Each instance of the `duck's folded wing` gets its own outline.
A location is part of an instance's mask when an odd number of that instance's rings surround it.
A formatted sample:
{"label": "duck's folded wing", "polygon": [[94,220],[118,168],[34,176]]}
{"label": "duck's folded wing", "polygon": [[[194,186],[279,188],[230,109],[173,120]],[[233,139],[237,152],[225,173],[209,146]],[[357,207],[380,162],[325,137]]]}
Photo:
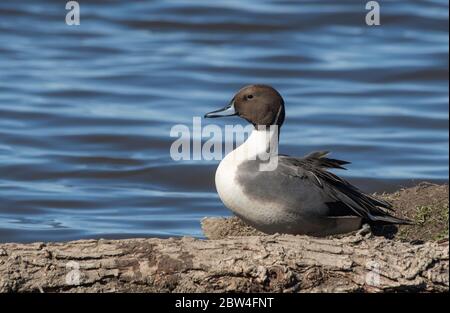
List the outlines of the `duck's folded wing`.
{"label": "duck's folded wing", "polygon": [[347,181],[326,170],[329,169],[346,169],[342,166],[350,162],[335,159],[327,158],[328,152],[324,151],[310,153],[302,158],[297,158],[281,155],[279,157],[279,166],[281,166],[283,171],[289,175],[302,177],[302,179],[308,179],[325,193],[338,204],[344,205],[352,211],[356,215],[370,221],[379,222],[401,224],[409,224],[409,221],[394,217],[388,212],[393,210],[391,204],[387,202],[373,197],[362,192]]}

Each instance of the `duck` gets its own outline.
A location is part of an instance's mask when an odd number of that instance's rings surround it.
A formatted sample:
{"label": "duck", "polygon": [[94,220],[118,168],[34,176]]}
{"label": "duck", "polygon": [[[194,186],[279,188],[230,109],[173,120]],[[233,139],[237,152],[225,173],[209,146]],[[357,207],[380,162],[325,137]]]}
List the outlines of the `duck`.
{"label": "duck", "polygon": [[334,174],[330,170],[344,169],[349,162],[329,157],[329,151],[320,151],[312,152],[302,157],[296,157],[278,154],[278,143],[285,118],[285,103],[280,93],[272,86],[260,84],[246,86],[239,90],[225,107],[205,114],[204,118],[216,118],[234,116],[240,117],[253,125],[253,129],[245,142],[226,155],[218,165],[215,175],[215,184],[218,195],[225,206],[247,224],[262,232],[269,234],[282,234],[307,235],[320,237],[347,233],[359,230],[362,226],[410,224],[410,220],[394,217],[392,204],[363,192],[346,180]]}

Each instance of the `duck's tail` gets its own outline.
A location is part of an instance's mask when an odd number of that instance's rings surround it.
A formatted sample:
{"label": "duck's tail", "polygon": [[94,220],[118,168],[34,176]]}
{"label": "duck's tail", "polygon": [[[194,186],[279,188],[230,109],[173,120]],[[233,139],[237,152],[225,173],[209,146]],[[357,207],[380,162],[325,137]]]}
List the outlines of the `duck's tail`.
{"label": "duck's tail", "polygon": [[371,223],[371,222],[375,224],[394,224],[407,225],[411,225],[415,223],[410,220],[396,217],[389,214],[381,215],[375,215],[369,214],[368,217],[369,221],[367,222]]}

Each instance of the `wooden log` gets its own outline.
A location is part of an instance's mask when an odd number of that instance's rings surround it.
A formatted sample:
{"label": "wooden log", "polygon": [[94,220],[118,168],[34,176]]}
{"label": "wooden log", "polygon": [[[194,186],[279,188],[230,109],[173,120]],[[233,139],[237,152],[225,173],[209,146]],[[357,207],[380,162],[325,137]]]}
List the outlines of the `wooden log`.
{"label": "wooden log", "polygon": [[231,292],[381,292],[400,291],[440,292],[449,290],[449,256],[448,241],[415,244],[358,233],[340,238],[316,238],[304,236],[279,235],[236,237],[214,240],[204,240],[191,238],[104,240],[84,240],[62,243],[0,244],[0,292]]}

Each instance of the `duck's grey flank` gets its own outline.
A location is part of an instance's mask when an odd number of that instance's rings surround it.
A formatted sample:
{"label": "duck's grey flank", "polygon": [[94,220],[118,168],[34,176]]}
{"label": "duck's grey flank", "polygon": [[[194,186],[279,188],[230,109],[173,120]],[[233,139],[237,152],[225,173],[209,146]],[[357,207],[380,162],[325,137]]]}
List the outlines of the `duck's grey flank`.
{"label": "duck's grey flank", "polygon": [[327,152],[315,152],[303,158],[294,158],[286,156],[278,156],[278,169],[274,171],[259,171],[261,160],[247,160],[238,167],[236,182],[241,186],[248,197],[258,202],[274,201],[283,212],[286,217],[293,216],[291,221],[285,220],[283,225],[270,225],[259,227],[250,221],[241,216],[247,223],[258,228],[267,233],[279,232],[280,228],[284,229],[283,233],[301,233],[322,236],[338,233],[343,233],[357,229],[365,222],[403,223],[405,221],[395,218],[380,208],[391,210],[391,204],[377,199],[363,193],[343,179],[327,171],[326,168],[336,168],[345,169],[341,166],[350,162],[326,158]]}

